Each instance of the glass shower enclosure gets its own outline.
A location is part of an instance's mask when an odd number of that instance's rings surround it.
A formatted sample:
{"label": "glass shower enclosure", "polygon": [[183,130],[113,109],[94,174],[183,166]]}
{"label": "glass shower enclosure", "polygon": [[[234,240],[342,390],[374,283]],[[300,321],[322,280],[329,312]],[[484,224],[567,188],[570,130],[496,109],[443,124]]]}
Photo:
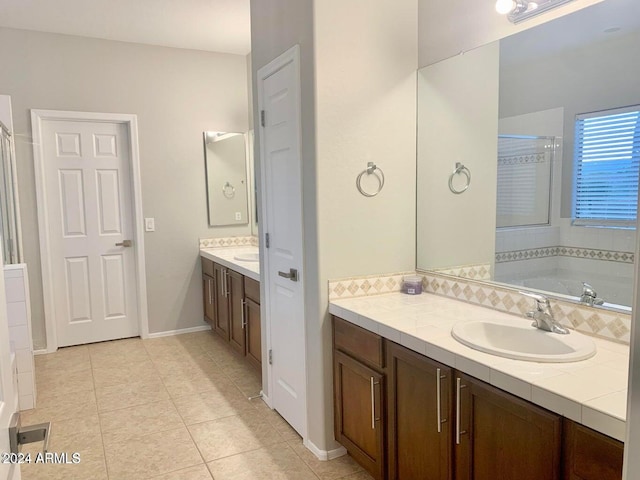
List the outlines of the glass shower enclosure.
{"label": "glass shower enclosure", "polygon": [[13,146],[11,133],[7,127],[0,122],[0,235],[0,239],[3,257],[5,264],[14,264],[22,262],[22,253],[20,249],[19,229],[19,219],[16,200],[17,184],[17,177]]}

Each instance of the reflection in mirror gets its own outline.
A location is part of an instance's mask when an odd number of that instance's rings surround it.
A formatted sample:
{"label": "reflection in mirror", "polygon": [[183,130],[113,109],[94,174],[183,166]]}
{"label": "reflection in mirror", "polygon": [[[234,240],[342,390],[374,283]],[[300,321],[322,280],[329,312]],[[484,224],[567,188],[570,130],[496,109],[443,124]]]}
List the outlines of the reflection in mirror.
{"label": "reflection in mirror", "polygon": [[203,132],[207,191],[208,218],[210,226],[245,225],[249,223],[248,214],[247,159],[247,143],[245,134],[239,133],[215,132]]}
{"label": "reflection in mirror", "polygon": [[[418,196],[418,268],[509,284],[522,288],[540,290],[611,308],[631,305],[640,146],[640,1],[618,0],[601,3],[502,40],[498,49],[494,43],[419,71]],[[442,189],[439,183],[446,183],[446,173],[437,166],[445,162],[448,169],[455,160],[467,164],[474,174],[474,184],[457,199]],[[498,114],[486,101],[498,92]],[[479,179],[475,171],[495,174]],[[494,250],[492,256],[486,254],[489,242]],[[586,282],[597,295],[587,294]]]}

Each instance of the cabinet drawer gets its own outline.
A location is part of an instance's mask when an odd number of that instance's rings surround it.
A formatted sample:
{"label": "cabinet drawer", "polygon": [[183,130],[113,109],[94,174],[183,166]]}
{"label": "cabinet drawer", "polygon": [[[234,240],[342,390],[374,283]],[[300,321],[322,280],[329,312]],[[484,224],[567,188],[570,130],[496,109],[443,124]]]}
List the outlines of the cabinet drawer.
{"label": "cabinet drawer", "polygon": [[383,341],[381,337],[362,328],[337,317],[333,317],[334,327],[334,342],[335,348],[354,357],[380,369],[384,368],[384,362]]}
{"label": "cabinet drawer", "polygon": [[250,278],[245,276],[244,279],[244,284],[245,296],[250,299],[259,304],[260,304],[260,283]]}
{"label": "cabinet drawer", "polygon": [[214,271],[213,262],[210,260],[203,257],[201,257],[202,271],[203,274],[212,277],[214,276]]}

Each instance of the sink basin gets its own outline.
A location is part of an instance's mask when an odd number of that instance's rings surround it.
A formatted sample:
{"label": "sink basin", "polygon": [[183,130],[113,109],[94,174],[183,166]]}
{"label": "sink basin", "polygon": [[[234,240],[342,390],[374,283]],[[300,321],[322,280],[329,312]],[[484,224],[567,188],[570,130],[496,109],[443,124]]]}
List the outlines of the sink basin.
{"label": "sink basin", "polygon": [[248,262],[255,262],[259,261],[259,254],[257,253],[246,253],[242,254],[234,255],[234,259],[236,260]]}
{"label": "sink basin", "polygon": [[587,359],[596,354],[596,348],[594,342],[586,336],[574,331],[567,335],[562,335],[548,332],[535,328],[527,321],[510,321],[485,320],[456,323],[452,329],[452,336],[458,341],[474,349],[491,354],[507,358],[536,362],[559,363],[574,362]]}

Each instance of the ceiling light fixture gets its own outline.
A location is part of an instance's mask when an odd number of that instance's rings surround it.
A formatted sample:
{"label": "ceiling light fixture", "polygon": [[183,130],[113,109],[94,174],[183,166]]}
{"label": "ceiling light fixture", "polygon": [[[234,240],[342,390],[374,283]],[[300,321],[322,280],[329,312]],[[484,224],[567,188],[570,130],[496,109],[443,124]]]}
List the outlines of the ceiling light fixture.
{"label": "ceiling light fixture", "polygon": [[509,20],[513,23],[519,23],[532,17],[543,13],[564,4],[575,0],[497,0],[495,5],[496,11],[500,14],[507,15]]}

